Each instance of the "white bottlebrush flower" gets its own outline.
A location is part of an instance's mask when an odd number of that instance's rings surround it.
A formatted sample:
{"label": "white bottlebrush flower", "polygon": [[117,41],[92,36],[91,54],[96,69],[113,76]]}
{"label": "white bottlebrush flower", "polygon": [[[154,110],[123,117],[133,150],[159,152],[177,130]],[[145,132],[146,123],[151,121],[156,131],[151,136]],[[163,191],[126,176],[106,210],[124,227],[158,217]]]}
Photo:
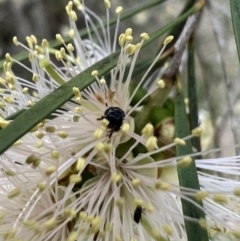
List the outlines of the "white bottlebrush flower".
{"label": "white bottlebrush flower", "polygon": [[[197,223],[212,232],[220,227],[224,231],[232,231],[232,235],[239,236],[236,225],[240,219],[236,204],[239,196],[239,181],[199,172],[201,190],[191,190],[181,187],[181,192],[176,178],[169,180],[176,171],[176,165],[188,165],[191,161],[191,157],[173,158],[164,160],[152,159],[151,155],[158,154],[184,142],[192,136],[181,139],[161,148],[157,147],[157,139],[153,134],[154,127],[149,123],[143,128],[141,136],[134,131],[134,121],[130,116],[144,100],[159,88],[165,88],[163,79],[153,84],[139,102],[131,106],[131,102],[141,84],[143,83],[154,62],[144,75],[133,93],[128,93],[134,67],[143,41],[148,38],[148,34],[141,34],[142,42],[136,45],[132,44],[131,28],[118,38],[121,50],[117,67],[111,71],[110,84],[95,72],[91,73],[96,77],[96,82],[81,93],[77,88],[72,89],[76,98],[65,104],[63,109],[53,114],[53,119],[41,122],[29,133],[16,143],[0,157],[1,168],[0,233],[1,240],[57,240],[77,241],[88,240],[187,240],[184,224],[184,219]],[[34,36],[27,37],[28,45],[27,50],[31,53],[33,84],[13,75],[11,71],[11,58],[8,54],[5,66],[6,79],[0,79],[8,91],[2,94],[5,107],[2,114],[6,116],[21,108],[31,105],[58,87],[57,80],[52,78],[49,73],[39,67],[39,59],[49,59],[49,49],[45,40],[40,48]],[[64,46],[69,52],[65,55],[65,50],[56,51],[56,58],[64,64],[61,69],[49,62],[59,77],[58,80],[65,82],[106,55],[115,50],[115,45],[111,46],[109,27],[103,32],[104,40],[100,40],[96,31],[95,33],[101,47],[94,44],[90,33],[87,41],[80,39],[75,25],[76,15],[70,2],[66,9],[70,18],[71,34],[77,55],[73,55],[73,45]],[[219,161],[218,165],[227,165],[221,170],[225,173],[239,175],[239,164],[236,157],[233,162],[214,160],[201,160],[196,163],[199,168],[214,171],[220,171],[214,164]],[[197,205],[194,198],[202,200],[204,205],[202,209],[206,214],[206,220],[183,216],[180,199],[191,200]],[[101,22],[91,11],[77,1],[73,1],[83,13],[88,25],[93,26],[89,16],[93,16]],[[132,151],[139,144],[144,145],[149,152],[134,157]],[[119,144],[130,138],[134,141],[122,153],[118,153]],[[30,88],[36,91],[38,96],[31,96],[26,88]],[[129,59],[130,65],[127,77],[124,77]],[[3,128],[8,123],[0,119],[0,124]],[[110,3],[106,0],[107,16]],[[62,43],[61,35],[56,38]],[[165,40],[164,47],[171,38]],[[15,44],[21,44],[15,39]]]}

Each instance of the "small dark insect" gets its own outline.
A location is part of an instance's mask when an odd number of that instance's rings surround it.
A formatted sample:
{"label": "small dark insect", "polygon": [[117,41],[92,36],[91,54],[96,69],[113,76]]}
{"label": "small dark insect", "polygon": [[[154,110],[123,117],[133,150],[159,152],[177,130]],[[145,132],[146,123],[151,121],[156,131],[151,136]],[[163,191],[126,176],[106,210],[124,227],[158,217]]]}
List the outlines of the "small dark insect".
{"label": "small dark insect", "polygon": [[143,210],[143,208],[142,207],[138,205],[135,210],[134,212],[134,216],[133,217],[135,222],[138,223],[140,222]]}
{"label": "small dark insect", "polygon": [[106,127],[109,129],[107,133],[107,135],[110,139],[112,135],[114,131],[115,132],[119,131],[123,123],[124,117],[125,119],[125,114],[123,110],[121,108],[117,107],[111,107],[107,108],[102,117],[97,119],[98,120],[103,120],[104,118],[108,120],[109,122],[108,126]]}

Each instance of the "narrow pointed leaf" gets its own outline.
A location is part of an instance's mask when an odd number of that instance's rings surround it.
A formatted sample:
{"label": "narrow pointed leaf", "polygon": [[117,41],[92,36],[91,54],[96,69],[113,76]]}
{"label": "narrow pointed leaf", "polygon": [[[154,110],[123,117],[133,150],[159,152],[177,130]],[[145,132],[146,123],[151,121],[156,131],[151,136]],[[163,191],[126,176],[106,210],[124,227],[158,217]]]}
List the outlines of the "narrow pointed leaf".
{"label": "narrow pointed leaf", "polygon": [[[178,79],[178,88],[176,97],[175,108],[175,119],[176,137],[182,138],[189,135],[190,133],[186,116],[185,105],[183,96],[180,85],[179,80]],[[178,172],[179,182],[180,186],[193,189],[200,190],[199,182],[195,162],[196,161],[192,160],[191,164],[185,167],[178,165]],[[199,224],[185,219],[185,224],[187,235],[189,241],[208,241],[208,237],[207,230],[201,228]],[[205,217],[204,212],[194,205],[183,199],[181,200],[182,204],[183,214],[186,216],[191,217],[197,219]],[[178,156],[186,156],[192,153],[192,148],[191,141],[187,140],[185,146],[177,145],[176,150]],[[198,204],[203,205],[199,201]]]}
{"label": "narrow pointed leaf", "polygon": [[[188,77],[188,95],[189,101],[190,127],[191,130],[195,128],[199,125],[198,106],[197,91],[196,86],[195,66],[194,51],[194,39],[195,38],[191,37],[188,46],[188,61],[187,65]],[[196,137],[192,138],[192,144],[196,149],[199,153],[201,150],[200,139],[199,137]],[[201,158],[202,157],[198,156],[197,159]]]}
{"label": "narrow pointed leaf", "polygon": [[119,54],[119,52],[117,52],[105,58],[84,71],[54,91],[17,117],[14,121],[10,123],[7,127],[0,131],[0,155],[15,142],[44,119],[60,107],[66,102],[73,97],[73,87],[78,87],[81,91],[95,81],[95,78],[90,74],[94,70],[98,70],[99,76],[101,76],[108,72],[116,66]]}
{"label": "narrow pointed leaf", "polygon": [[232,19],[233,28],[234,32],[235,38],[237,49],[239,59],[240,61],[240,1],[238,0],[230,0],[231,13]]}

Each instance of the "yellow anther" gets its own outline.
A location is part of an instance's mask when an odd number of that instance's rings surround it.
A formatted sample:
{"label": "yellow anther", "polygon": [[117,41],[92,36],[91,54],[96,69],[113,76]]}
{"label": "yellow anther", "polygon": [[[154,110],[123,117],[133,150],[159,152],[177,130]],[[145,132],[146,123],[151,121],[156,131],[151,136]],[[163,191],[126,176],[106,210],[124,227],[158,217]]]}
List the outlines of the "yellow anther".
{"label": "yellow anther", "polygon": [[91,223],[94,218],[94,216],[93,215],[89,215],[86,217],[86,221],[89,223]]}
{"label": "yellow anther", "polygon": [[191,164],[192,160],[192,158],[188,156],[187,156],[183,158],[178,161],[178,165],[183,166],[181,167],[186,167]]}
{"label": "yellow anther", "polygon": [[202,128],[201,127],[198,127],[194,128],[191,132],[193,136],[200,136],[202,132]]}
{"label": "yellow anther", "polygon": [[48,41],[46,40],[48,39],[43,39],[41,43],[42,48],[47,48],[49,45]]}
{"label": "yellow anther", "polygon": [[15,197],[19,195],[21,193],[21,189],[17,188],[14,189],[10,192],[8,194],[8,198],[10,198],[10,199]]}
{"label": "yellow anther", "polygon": [[101,85],[102,84],[105,85],[106,83],[105,79],[101,78],[99,81]]}
{"label": "yellow anther", "polygon": [[12,104],[14,100],[12,96],[4,96],[3,99],[6,103],[11,104]]}
{"label": "yellow anther", "polygon": [[228,202],[227,197],[223,194],[214,194],[213,197],[213,201],[220,203],[227,203]]}
{"label": "yellow anther", "polygon": [[93,70],[91,73],[92,76],[96,77],[98,75],[98,71],[97,70]]}
{"label": "yellow anther", "polygon": [[19,44],[19,43],[16,36],[14,36],[13,38],[13,42],[17,47]]}
{"label": "yellow anther", "polygon": [[127,28],[125,31],[125,36],[132,36],[132,29],[131,28]]}
{"label": "yellow anther", "polygon": [[157,143],[157,138],[154,136],[152,136],[147,139],[149,140],[147,140],[145,145],[148,151],[152,151],[156,148],[158,148]]}
{"label": "yellow anther", "polygon": [[32,100],[28,100],[27,103],[29,107],[34,105],[34,102]]}
{"label": "yellow anther", "polygon": [[158,180],[157,180],[155,184],[155,187],[156,189],[166,191],[170,189],[170,185],[167,183],[162,182]]}
{"label": "yellow anther", "polygon": [[6,80],[1,77],[0,78],[0,83],[1,85],[5,85],[6,84]]}
{"label": "yellow anther", "polygon": [[85,163],[85,159],[83,158],[78,158],[76,165],[76,170],[79,171],[83,170]]}
{"label": "yellow anther", "polygon": [[198,191],[195,195],[196,200],[200,201],[207,197],[208,196],[208,192],[206,191]]}
{"label": "yellow anther", "polygon": [[74,241],[78,239],[79,233],[75,231],[76,232],[71,232],[67,239],[67,241]]}
{"label": "yellow anther", "polygon": [[80,175],[74,174],[70,176],[69,181],[71,183],[77,183],[82,181],[82,177]]}
{"label": "yellow anther", "polygon": [[54,133],[56,129],[54,126],[47,126],[45,129],[46,132],[50,133]]}
{"label": "yellow anther", "polygon": [[35,46],[35,49],[38,55],[43,55],[44,54],[44,50],[39,46]]}
{"label": "yellow anther", "polygon": [[133,41],[133,37],[131,36],[125,36],[125,42],[129,43]]}
{"label": "yellow anther", "polygon": [[58,159],[60,155],[59,151],[57,150],[53,150],[51,153],[51,157],[55,159]]}
{"label": "yellow anther", "polygon": [[22,90],[23,95],[24,94],[27,94],[28,92],[28,88],[26,87],[25,86]]}
{"label": "yellow anther", "polygon": [[81,107],[75,107],[74,112],[78,114],[82,114],[82,110]]}
{"label": "yellow anther", "polygon": [[137,206],[143,206],[143,200],[138,198],[135,198],[134,200],[134,204]]}
{"label": "yellow anther", "polygon": [[116,172],[114,172],[111,177],[112,182],[115,183],[119,182],[121,179],[121,175]]}
{"label": "yellow anther", "polygon": [[6,215],[2,212],[0,212],[0,219],[1,221],[4,217]]}
{"label": "yellow anther", "polygon": [[112,145],[109,143],[104,143],[104,150],[106,153],[110,153],[112,149]]}
{"label": "yellow anther", "polygon": [[101,218],[98,216],[94,218],[91,222],[92,227],[91,227],[93,232],[95,233],[99,231],[101,224]]}
{"label": "yellow anther", "polygon": [[112,8],[111,7],[111,4],[109,0],[104,0],[105,7],[108,9]]}
{"label": "yellow anther", "polygon": [[41,131],[36,131],[35,134],[36,137],[40,139],[42,139],[44,135]]}
{"label": "yellow anther", "polygon": [[33,44],[32,40],[29,36],[25,38],[27,39],[26,40],[28,45],[30,49],[33,49]]}
{"label": "yellow anther", "polygon": [[50,219],[43,224],[46,229],[51,229],[55,227],[57,223],[55,218],[52,218]]}
{"label": "yellow anther", "polygon": [[97,140],[102,138],[100,137],[102,137],[104,133],[102,129],[97,129],[94,133],[94,138]]}
{"label": "yellow anther", "polygon": [[135,238],[131,238],[130,241],[139,241]]}
{"label": "yellow anther", "polygon": [[165,84],[164,80],[161,79],[157,81],[157,84],[160,89],[164,89],[165,88]]}
{"label": "yellow anther", "polygon": [[143,33],[139,36],[144,40],[148,40],[149,39],[149,35],[147,33]]}
{"label": "yellow anther", "polygon": [[144,205],[144,209],[148,212],[153,212],[153,206],[149,203],[148,203]]}
{"label": "yellow anther", "polygon": [[130,129],[130,125],[128,123],[124,123],[121,128],[122,132],[124,133],[128,133],[129,129]]}
{"label": "yellow anther", "polygon": [[81,2],[78,0],[73,0],[74,5],[78,8],[81,6]]}
{"label": "yellow anther", "polygon": [[36,82],[38,81],[38,75],[37,74],[33,74],[32,78],[33,82],[37,83]]}
{"label": "yellow anther", "polygon": [[65,60],[67,57],[67,56],[65,48],[61,47],[60,50],[61,54]]}
{"label": "yellow anther", "polygon": [[45,123],[44,122],[40,122],[37,126],[39,128],[40,128],[44,127]]}
{"label": "yellow anther", "polygon": [[75,33],[74,29],[70,29],[68,33],[68,34],[70,38],[74,38],[75,34]]}
{"label": "yellow anther", "polygon": [[240,196],[240,187],[236,187],[238,188],[235,188],[233,192],[235,196]]}
{"label": "yellow anther", "polygon": [[205,229],[209,228],[208,227],[207,221],[203,218],[200,218],[198,222],[201,227]]}
{"label": "yellow anther", "polygon": [[79,215],[80,219],[85,220],[86,220],[87,216],[86,212],[82,211],[79,213]]}
{"label": "yellow anther", "polygon": [[68,132],[66,131],[59,131],[58,134],[59,137],[63,138],[67,138],[68,136]]}
{"label": "yellow anther", "polygon": [[71,208],[65,208],[64,211],[64,215],[67,217],[69,217],[73,219],[74,218],[77,216],[77,213],[75,209]]}
{"label": "yellow anther", "polygon": [[62,61],[63,60],[63,56],[60,51],[56,51],[55,53],[55,57],[58,61]]}
{"label": "yellow anther", "polygon": [[173,232],[171,226],[168,224],[163,225],[162,227],[166,234],[170,236],[171,234],[172,236]]}
{"label": "yellow anther", "polygon": [[140,179],[136,178],[137,179],[133,179],[132,182],[133,187],[137,188],[138,187],[139,187],[141,182]]}
{"label": "yellow anther", "polygon": [[77,16],[76,12],[72,10],[71,12],[70,10],[69,16],[73,21],[77,21]]}
{"label": "yellow anther", "polygon": [[80,88],[74,87],[73,88],[73,92],[76,98],[77,97],[81,97],[81,93],[79,89]]}
{"label": "yellow anther", "polygon": [[117,13],[115,14],[120,14],[122,12],[123,8],[122,6],[118,6],[115,11]]}
{"label": "yellow anther", "polygon": [[64,39],[62,38],[61,34],[56,34],[56,39],[58,42],[63,44],[64,43]]}
{"label": "yellow anther", "polygon": [[34,45],[36,45],[38,41],[37,40],[36,36],[34,35],[32,35],[30,36]]}
{"label": "yellow anther", "polygon": [[121,47],[125,44],[125,34],[121,34],[118,39],[118,42]]}
{"label": "yellow anther", "polygon": [[119,207],[123,207],[123,206],[125,202],[124,198],[121,198],[121,197],[116,200],[116,205]]}
{"label": "yellow anther", "polygon": [[143,136],[147,138],[153,135],[154,128],[152,124],[148,123],[148,125],[147,123],[143,129],[142,130],[142,134],[145,135]]}
{"label": "yellow anther", "polygon": [[121,237],[119,236],[121,235],[116,235],[115,237],[115,241],[122,241]]}
{"label": "yellow anther", "polygon": [[45,169],[45,173],[48,177],[49,176],[52,174],[56,171],[56,167],[55,166],[51,166]]}
{"label": "yellow anther", "polygon": [[70,42],[67,46],[67,48],[69,52],[73,52],[74,51],[74,47]]}
{"label": "yellow anther", "polygon": [[13,227],[12,229],[8,230],[7,229],[4,233],[4,240],[14,240],[15,241],[15,239],[12,239],[15,237],[16,231]]}
{"label": "yellow anther", "polygon": [[99,152],[104,150],[104,144],[100,142],[95,145],[95,149]]}
{"label": "yellow anther", "polygon": [[27,164],[31,164],[39,160],[40,159],[37,155],[33,154],[30,154],[32,155],[29,155],[25,161]]}
{"label": "yellow anther", "polygon": [[[134,45],[133,44],[129,44],[126,46],[126,50],[127,54],[132,55],[134,52]],[[125,39],[126,39],[126,38],[125,37]]]}
{"label": "yellow anther", "polygon": [[41,148],[43,145],[43,141],[41,140],[39,140],[36,145],[38,147],[36,148]]}
{"label": "yellow anther", "polygon": [[23,224],[28,227],[32,227],[36,225],[36,221],[28,219],[27,220],[23,220]]}
{"label": "yellow anther", "polygon": [[8,53],[6,53],[5,56],[7,62],[12,62],[12,59],[10,54]]}
{"label": "yellow anther", "polygon": [[37,185],[37,186],[42,193],[46,188],[46,183],[44,182],[39,182]]}
{"label": "yellow anther", "polygon": [[170,35],[171,36],[167,36],[164,40],[163,44],[166,45],[170,43],[174,38],[174,36]]}
{"label": "yellow anther", "polygon": [[6,65],[6,67],[7,71],[11,71],[12,66],[12,62],[8,62]]}
{"label": "yellow anther", "polygon": [[72,1],[71,1],[69,1],[66,7],[66,10],[69,15],[70,11],[72,11],[73,3]]}
{"label": "yellow anther", "polygon": [[175,144],[180,145],[186,145],[185,141],[179,138],[175,138],[174,141]]}
{"label": "yellow anther", "polygon": [[0,119],[0,126],[3,128],[7,127],[10,123],[10,121],[7,121],[1,118]]}
{"label": "yellow anther", "polygon": [[103,129],[107,128],[108,124],[109,126],[109,121],[108,120],[104,118],[101,122]]}
{"label": "yellow anther", "polygon": [[16,172],[15,172],[10,169],[7,169],[4,171],[6,175],[11,176],[15,176],[16,174]]}

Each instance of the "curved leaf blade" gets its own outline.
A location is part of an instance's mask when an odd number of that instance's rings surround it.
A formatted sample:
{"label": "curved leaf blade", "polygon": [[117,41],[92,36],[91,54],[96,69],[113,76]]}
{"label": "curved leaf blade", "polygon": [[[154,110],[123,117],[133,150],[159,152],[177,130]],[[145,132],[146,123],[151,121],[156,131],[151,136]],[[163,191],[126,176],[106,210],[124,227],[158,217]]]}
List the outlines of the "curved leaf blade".
{"label": "curved leaf blade", "polygon": [[235,38],[237,49],[239,60],[240,62],[240,1],[238,0],[230,0],[231,13],[232,19],[233,28],[234,32]]}
{"label": "curved leaf blade", "polygon": [[[180,138],[186,137],[186,136],[190,135],[187,119],[184,100],[181,88],[180,80],[178,78],[178,87],[176,96],[175,109],[175,122],[176,136]],[[193,159],[192,161],[187,167],[183,167],[180,165],[177,166],[179,181],[180,186],[192,189],[200,190],[199,182],[195,162]],[[189,241],[208,241],[208,235],[207,230],[201,228],[199,224],[185,219],[185,224],[187,235]],[[197,207],[193,204],[181,198],[183,213],[185,216],[195,218],[195,219],[204,218],[205,216],[204,212]],[[177,156],[186,156],[192,153],[192,148],[191,141],[187,140],[185,146],[176,145]],[[202,206],[202,202],[193,201],[197,202],[197,203]]]}

